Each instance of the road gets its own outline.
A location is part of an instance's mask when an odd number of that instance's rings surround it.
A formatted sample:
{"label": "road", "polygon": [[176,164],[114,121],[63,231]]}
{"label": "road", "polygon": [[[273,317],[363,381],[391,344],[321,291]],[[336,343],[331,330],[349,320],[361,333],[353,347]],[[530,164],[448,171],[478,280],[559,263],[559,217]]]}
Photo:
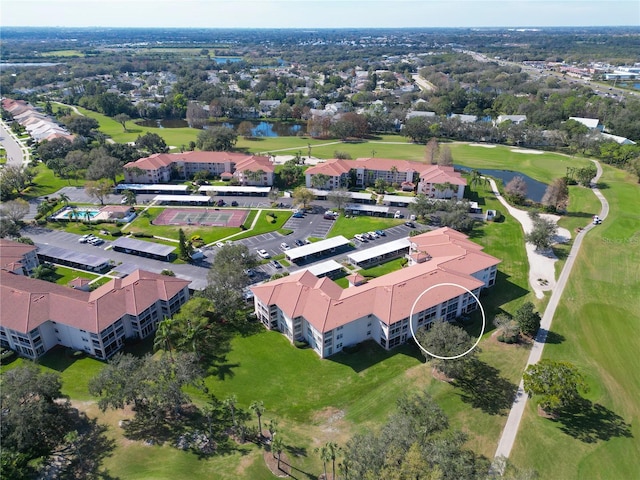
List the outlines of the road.
{"label": "road", "polygon": [[[545,343],[556,310],[573,267],[584,237],[593,228],[599,228],[595,225],[589,223],[577,236],[574,242],[546,309],[541,320],[541,325],[532,348],[525,368],[538,362],[542,356]],[[524,391],[523,381],[521,380],[511,409],[496,450],[495,459],[508,458],[512,450],[528,397]],[[594,193],[601,203],[602,207],[599,217],[604,221],[609,214],[609,206],[607,200],[595,186],[602,174],[602,169],[599,162],[592,160],[596,166],[597,173],[592,182]]]}
{"label": "road", "polygon": [[29,156],[28,147],[24,146],[4,121],[0,121],[0,143],[6,151],[7,155],[7,165],[23,166],[29,163]]}

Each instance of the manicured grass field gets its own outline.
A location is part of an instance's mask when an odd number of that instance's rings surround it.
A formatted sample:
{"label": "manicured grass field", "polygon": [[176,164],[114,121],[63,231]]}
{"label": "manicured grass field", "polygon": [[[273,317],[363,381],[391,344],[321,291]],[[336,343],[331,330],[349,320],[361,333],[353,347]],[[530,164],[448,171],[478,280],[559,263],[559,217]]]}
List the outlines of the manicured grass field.
{"label": "manicured grass field", "polygon": [[640,473],[640,359],[638,344],[640,336],[640,247],[640,215],[637,208],[640,203],[640,190],[635,180],[627,173],[604,166],[603,182],[609,187],[602,191],[610,204],[610,214],[603,224],[589,233],[585,239],[553,322],[552,329],[559,340],[545,347],[544,357],[572,362],[587,378],[592,390],[587,396],[596,406],[588,417],[562,418],[555,422],[537,416],[534,402],[530,402],[520,427],[512,458],[517,465],[534,467],[543,478],[582,479],[616,479],[637,478]]}
{"label": "manicured grass field", "polygon": [[72,179],[63,179],[54,175],[53,171],[45,166],[45,165],[41,163],[35,168],[36,174],[33,181],[34,185],[28,188],[24,196],[25,199],[30,199],[42,196],[50,195],[67,186],[80,187],[84,185],[86,181],[82,178]]}
{"label": "manicured grass field", "polygon": [[88,272],[82,271],[60,266],[55,266],[56,282],[57,284],[66,285],[72,280],[79,277],[88,279],[93,280],[100,276]]}
{"label": "manicured grass field", "polygon": [[327,236],[328,238],[342,235],[346,238],[352,238],[356,234],[370,231],[381,230],[401,224],[405,220],[387,218],[364,216],[351,216],[348,218],[342,215],[336,219],[332,228]]}

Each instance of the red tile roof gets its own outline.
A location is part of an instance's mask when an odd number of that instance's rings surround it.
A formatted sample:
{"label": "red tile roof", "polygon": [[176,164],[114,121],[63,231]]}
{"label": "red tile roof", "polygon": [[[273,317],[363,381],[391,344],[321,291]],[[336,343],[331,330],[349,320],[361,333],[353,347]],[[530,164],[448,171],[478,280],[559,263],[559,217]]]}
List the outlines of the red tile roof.
{"label": "red tile roof", "polygon": [[[251,288],[255,296],[265,305],[277,305],[290,318],[302,316],[319,331],[325,332],[372,313],[389,325],[409,316],[414,301],[428,287],[443,283],[452,283],[473,290],[485,284],[470,274],[500,263],[498,259],[482,252],[482,247],[468,240],[466,235],[446,227],[414,237],[410,239],[422,252],[423,246],[432,258],[428,261],[405,268],[371,280],[363,285],[343,289],[328,278],[319,279],[306,270]],[[461,295],[465,291],[456,286],[440,286],[422,297],[417,306],[419,311]]]}
{"label": "red tile roof", "polygon": [[138,315],[158,300],[168,301],[191,282],[158,274],[137,270],[123,279],[114,279],[92,292],[86,292],[36,279],[0,271],[0,324],[15,331],[26,333],[50,320],[97,334],[126,314]]}
{"label": "red tile roof", "polygon": [[20,264],[24,256],[30,252],[36,250],[38,247],[31,245],[4,239],[0,239],[0,269],[8,268],[12,271],[14,270],[16,265]]}
{"label": "red tile roof", "polygon": [[253,161],[257,164],[262,165],[262,169],[266,171],[273,171],[274,167],[267,157],[249,155],[241,153],[231,152],[189,151],[191,152],[154,154],[150,156],[126,164],[123,168],[129,168],[136,167],[145,170],[155,170],[163,167],[167,167],[176,162],[197,163],[230,163],[237,164],[241,162]]}

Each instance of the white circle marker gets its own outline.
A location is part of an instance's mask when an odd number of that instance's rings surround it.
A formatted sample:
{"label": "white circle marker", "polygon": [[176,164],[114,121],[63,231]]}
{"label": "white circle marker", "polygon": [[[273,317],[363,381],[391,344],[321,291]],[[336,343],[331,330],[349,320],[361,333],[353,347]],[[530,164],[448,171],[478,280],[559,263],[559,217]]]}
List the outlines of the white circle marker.
{"label": "white circle marker", "polygon": [[[451,360],[463,357],[469,353],[478,345],[486,326],[486,317],[484,309],[481,303],[476,295],[465,287],[455,283],[440,283],[429,287],[425,290],[417,297],[412,306],[409,318],[409,324],[411,333],[414,340],[421,350],[430,356],[443,360]],[[424,295],[433,289],[442,286],[452,286],[457,287],[469,293],[476,301],[480,308],[482,315],[482,329],[475,343],[466,351],[458,355],[452,356],[442,356],[436,355],[430,352],[420,344],[415,335],[412,319],[414,314],[414,310],[418,302],[422,297]]]}

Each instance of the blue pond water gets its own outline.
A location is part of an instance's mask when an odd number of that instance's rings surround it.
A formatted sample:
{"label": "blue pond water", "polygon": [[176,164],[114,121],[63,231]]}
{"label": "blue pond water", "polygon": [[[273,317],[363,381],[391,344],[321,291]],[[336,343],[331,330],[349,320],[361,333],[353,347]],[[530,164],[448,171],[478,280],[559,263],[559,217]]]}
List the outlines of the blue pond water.
{"label": "blue pond water", "polygon": [[[523,178],[527,187],[527,198],[535,202],[541,202],[543,196],[547,187],[547,184],[538,181],[526,175],[516,171],[487,169],[477,169],[481,174],[493,177],[493,178],[502,180],[503,184],[505,185],[515,177],[519,176]],[[470,171],[473,169],[459,165],[454,165],[455,168],[461,170]]]}

